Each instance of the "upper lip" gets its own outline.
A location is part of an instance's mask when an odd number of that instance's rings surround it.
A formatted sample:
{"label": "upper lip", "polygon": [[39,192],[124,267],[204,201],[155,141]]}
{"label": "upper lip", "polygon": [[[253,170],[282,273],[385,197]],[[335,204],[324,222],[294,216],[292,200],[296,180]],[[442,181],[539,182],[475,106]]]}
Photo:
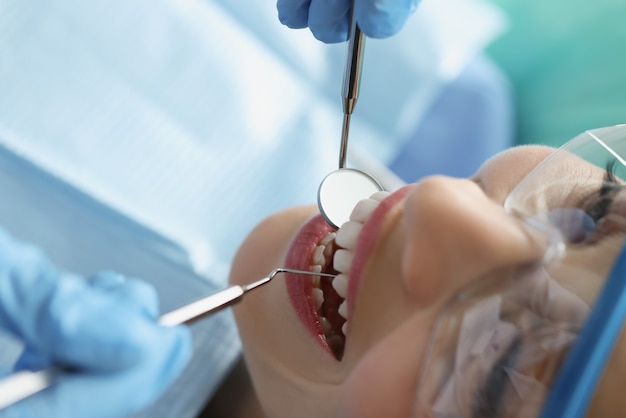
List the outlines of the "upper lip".
{"label": "upper lip", "polygon": [[367,261],[381,232],[381,228],[388,213],[394,207],[406,196],[410,189],[410,186],[405,186],[396,191],[381,202],[371,216],[364,225],[358,237],[356,246],[354,250],[352,263],[350,269],[347,298],[348,308],[348,321],[351,321],[355,298],[363,273]]}

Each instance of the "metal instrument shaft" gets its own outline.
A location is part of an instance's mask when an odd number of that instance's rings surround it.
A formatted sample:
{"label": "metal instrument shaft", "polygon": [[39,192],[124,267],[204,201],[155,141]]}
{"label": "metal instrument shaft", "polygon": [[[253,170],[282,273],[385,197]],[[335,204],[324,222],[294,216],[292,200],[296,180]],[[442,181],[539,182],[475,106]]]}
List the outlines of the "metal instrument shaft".
{"label": "metal instrument shaft", "polygon": [[358,97],[360,86],[362,64],[365,41],[365,37],[357,24],[354,10],[354,1],[353,4],[349,32],[348,49],[347,58],[343,80],[342,96],[344,117],[343,121],[341,141],[339,157],[339,168],[346,168],[347,147],[350,123],[350,118],[355,106]]}

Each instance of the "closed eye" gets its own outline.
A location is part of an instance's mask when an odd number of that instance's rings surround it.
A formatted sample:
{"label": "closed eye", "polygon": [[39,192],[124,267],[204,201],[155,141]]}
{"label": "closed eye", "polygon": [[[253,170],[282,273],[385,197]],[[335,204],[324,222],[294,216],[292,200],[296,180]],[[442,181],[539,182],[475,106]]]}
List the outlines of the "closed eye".
{"label": "closed eye", "polygon": [[591,217],[596,224],[604,218],[606,217],[617,194],[624,189],[624,185],[618,182],[617,178],[615,175],[615,159],[607,164],[605,177],[597,195],[591,203],[585,208],[585,212]]}

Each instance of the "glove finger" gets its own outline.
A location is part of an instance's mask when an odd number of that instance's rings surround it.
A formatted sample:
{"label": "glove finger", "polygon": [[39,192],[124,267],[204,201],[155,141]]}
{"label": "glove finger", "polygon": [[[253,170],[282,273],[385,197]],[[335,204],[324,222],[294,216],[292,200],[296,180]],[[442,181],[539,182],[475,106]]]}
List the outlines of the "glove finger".
{"label": "glove finger", "polygon": [[311,0],[308,23],[310,29],[314,36],[319,40],[326,43],[333,43],[342,42],[347,40],[349,25],[351,2],[347,0]]}
{"label": "glove finger", "polygon": [[300,29],[308,26],[309,8],[311,0],[278,0],[277,3],[278,17],[280,22],[290,28],[295,29]]}
{"label": "glove finger", "polygon": [[31,417],[46,416],[81,417],[99,418],[131,415],[155,400],[171,384],[184,368],[191,356],[191,338],[189,330],[183,327],[164,328],[153,325],[150,332],[146,333],[142,356],[138,361],[121,370],[111,373],[104,373],[84,370],[79,373],[61,375],[53,386],[6,409],[10,416],[26,416]]}
{"label": "glove finger", "polygon": [[156,320],[159,315],[159,299],[155,288],[146,282],[135,279],[129,279],[125,286],[120,289],[120,293],[128,300],[132,301],[140,306],[143,311],[148,317]]}
{"label": "glove finger", "polygon": [[[92,288],[84,279],[76,278],[72,280],[68,277],[59,281],[57,290],[50,301],[47,314],[40,319],[33,342],[41,342],[35,346],[49,353],[54,361],[77,367],[88,367],[106,370],[124,367],[138,360],[141,353],[143,335],[140,331],[149,325],[156,326],[153,316],[147,314],[142,303],[131,303],[129,295],[141,299],[137,294],[148,288],[140,285],[136,287],[136,281],[130,282],[121,287],[113,294]],[[150,300],[153,292],[148,291]],[[123,297],[117,297],[120,291]]]}
{"label": "glove finger", "polygon": [[370,0],[356,2],[356,15],[359,26],[365,35],[374,38],[385,38],[396,34],[404,25],[409,16],[416,10],[419,0]]}
{"label": "glove finger", "polygon": [[148,316],[154,319],[158,318],[159,310],[158,296],[153,286],[145,282],[136,279],[128,278],[118,273],[110,271],[103,271],[95,274],[88,278],[89,284],[94,288],[106,291],[110,293],[139,305]]}
{"label": "glove finger", "polygon": [[41,354],[35,347],[30,346],[26,346],[14,365],[13,370],[15,372],[25,370],[29,370],[34,371],[43,369],[49,367],[52,363],[49,357]]}
{"label": "glove finger", "polygon": [[104,290],[114,290],[126,283],[126,277],[116,272],[112,271],[100,271],[87,278],[88,283],[93,287]]}
{"label": "glove finger", "polygon": [[45,305],[54,292],[57,278],[57,272],[37,248],[14,241],[5,231],[0,230],[0,308],[0,327],[20,339],[27,341],[34,338],[38,335],[36,331],[38,318],[42,305]]}

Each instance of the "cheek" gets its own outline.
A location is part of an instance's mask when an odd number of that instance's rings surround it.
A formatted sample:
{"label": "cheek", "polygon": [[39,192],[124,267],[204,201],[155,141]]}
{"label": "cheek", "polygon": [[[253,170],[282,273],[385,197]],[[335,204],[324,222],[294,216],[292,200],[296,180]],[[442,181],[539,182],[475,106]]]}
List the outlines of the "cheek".
{"label": "cheek", "polygon": [[284,259],[288,247],[295,234],[308,218],[316,214],[316,207],[308,206],[293,208],[280,212],[268,217],[258,224],[248,235],[238,250],[231,267],[230,278],[231,284],[247,284],[266,275],[274,268],[283,267]]}
{"label": "cheek", "polygon": [[569,248],[564,258],[560,260],[550,271],[551,276],[565,288],[571,291],[588,304],[592,305],[603,286],[613,264],[623,243],[624,236],[608,237],[601,242],[591,246],[579,248]]}
{"label": "cheek", "polygon": [[413,406],[419,374],[419,369],[433,322],[426,315],[416,316],[408,320],[373,347],[361,359],[345,382],[340,397],[340,418],[405,418],[410,417]]}

